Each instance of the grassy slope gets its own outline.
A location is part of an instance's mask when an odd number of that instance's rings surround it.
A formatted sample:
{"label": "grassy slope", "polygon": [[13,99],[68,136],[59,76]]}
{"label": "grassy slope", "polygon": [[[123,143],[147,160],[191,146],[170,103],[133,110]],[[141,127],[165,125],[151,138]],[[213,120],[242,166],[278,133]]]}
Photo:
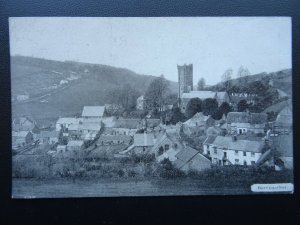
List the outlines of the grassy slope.
{"label": "grassy slope", "polygon": [[[41,99],[48,101],[43,103],[38,100],[26,103],[22,103],[14,104],[12,108],[13,116],[28,115],[39,121],[45,120],[54,121],[60,116],[66,116],[80,113],[84,105],[102,105],[109,102],[107,94],[107,91],[125,84],[130,84],[142,94],[146,89],[149,84],[155,77],[147,75],[139,75],[130,70],[103,65],[97,65],[84,63],[70,62],[63,62],[25,57],[17,56],[11,58],[12,96],[19,94],[27,93],[31,96],[41,96],[48,92],[52,94]],[[80,80],[72,81],[70,85],[63,90],[59,88],[54,91],[45,90],[44,88],[58,84],[62,80],[68,78],[72,73],[81,76]],[[177,83],[170,81],[170,89],[173,93],[177,91]],[[83,72],[87,69],[88,73]]]}

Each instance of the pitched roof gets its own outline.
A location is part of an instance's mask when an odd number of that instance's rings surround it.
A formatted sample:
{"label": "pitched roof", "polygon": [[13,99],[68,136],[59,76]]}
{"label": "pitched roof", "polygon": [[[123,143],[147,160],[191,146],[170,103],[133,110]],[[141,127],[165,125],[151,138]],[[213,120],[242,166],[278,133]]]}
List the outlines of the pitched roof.
{"label": "pitched roof", "polygon": [[116,128],[120,128],[137,129],[141,124],[142,126],[142,120],[140,119],[129,119],[119,118],[119,119],[115,121],[115,123],[113,127]]}
{"label": "pitched roof", "polygon": [[287,106],[285,107],[281,110],[277,116],[275,123],[275,125],[279,125],[277,126],[284,125],[292,125],[293,121],[292,111],[291,107]]}
{"label": "pitched roof", "polygon": [[153,133],[144,133],[140,134],[134,134],[134,145],[137,146],[153,146],[154,144],[154,137]]}
{"label": "pitched roof", "polygon": [[262,124],[267,122],[267,114],[265,113],[257,113],[239,112],[229,112],[227,116],[227,123],[243,123],[258,124]]}
{"label": "pitched roof", "polygon": [[258,141],[242,140],[238,140],[234,141],[233,142],[232,137],[217,136],[213,143],[212,144],[217,147],[220,148],[237,151],[254,152],[259,153],[261,152],[263,147],[264,147],[264,142],[262,141]]}
{"label": "pitched roof", "polygon": [[70,147],[74,147],[81,146],[85,143],[81,140],[72,140],[68,142],[67,146]]}
{"label": "pitched roof", "polygon": [[185,146],[183,150],[182,150],[176,154],[176,158],[184,162],[187,162],[188,161],[198,153],[199,153],[198,151],[188,146]]}
{"label": "pitched roof", "polygon": [[188,98],[186,99],[195,98],[205,99],[208,98],[213,98],[217,97],[221,99],[224,99],[227,94],[226,92],[222,92],[206,91],[192,91],[188,93],[183,93],[182,98]]}
{"label": "pitched roof", "polygon": [[184,124],[190,126],[199,126],[204,125],[205,121],[207,121],[207,119],[211,116],[206,116],[201,112],[196,113],[192,118],[191,118],[183,123]]}
{"label": "pitched roof", "polygon": [[27,131],[19,131],[15,132],[17,131],[12,131],[12,136],[14,137],[18,137],[25,138],[28,134],[29,133],[31,132]]}
{"label": "pitched roof", "polygon": [[203,144],[212,144],[215,140],[217,136],[213,135],[209,135],[205,140]]}
{"label": "pitched roof", "polygon": [[205,99],[208,98],[215,98],[216,92],[208,91],[192,91],[188,93],[183,93],[182,98],[188,98],[186,99],[195,98]]}
{"label": "pitched roof", "polygon": [[54,137],[58,138],[60,132],[55,130],[51,131],[40,131],[40,133],[36,135],[38,138],[47,138]]}
{"label": "pitched roof", "polygon": [[59,124],[77,124],[82,120],[81,118],[69,117],[61,117],[63,118],[59,118],[56,123]]}
{"label": "pitched roof", "polygon": [[98,141],[98,142],[101,141],[99,142],[104,141],[112,141],[116,140],[117,141],[121,141],[130,142],[131,140],[131,136],[127,135],[101,135]]}
{"label": "pitched roof", "polygon": [[82,117],[103,117],[105,110],[105,106],[84,106],[82,114]]}
{"label": "pitched roof", "polygon": [[79,129],[82,130],[87,130],[96,131],[100,131],[101,127],[101,124],[93,123],[85,123],[81,124]]}
{"label": "pitched roof", "polygon": [[273,146],[276,147],[277,151],[279,152],[281,156],[286,157],[293,157],[293,131],[286,135],[280,135],[272,137],[271,138],[273,141]]}

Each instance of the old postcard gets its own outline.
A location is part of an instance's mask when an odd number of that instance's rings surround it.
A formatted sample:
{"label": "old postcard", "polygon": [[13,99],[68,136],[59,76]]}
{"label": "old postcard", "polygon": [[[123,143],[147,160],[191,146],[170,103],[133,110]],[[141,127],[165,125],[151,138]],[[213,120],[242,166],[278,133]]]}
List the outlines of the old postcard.
{"label": "old postcard", "polygon": [[272,193],[293,193],[293,134],[291,17],[204,17],[116,18],[21,17],[9,19],[11,66],[12,146],[12,198],[104,197],[121,196],[215,195],[267,194]]}

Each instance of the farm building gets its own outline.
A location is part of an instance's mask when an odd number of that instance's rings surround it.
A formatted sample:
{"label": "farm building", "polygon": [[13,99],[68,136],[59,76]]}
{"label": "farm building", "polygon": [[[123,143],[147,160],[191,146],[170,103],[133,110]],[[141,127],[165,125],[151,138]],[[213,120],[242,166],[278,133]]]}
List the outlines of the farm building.
{"label": "farm building", "polygon": [[105,106],[84,106],[82,114],[83,119],[84,118],[100,118],[104,117],[106,112],[105,111]]}

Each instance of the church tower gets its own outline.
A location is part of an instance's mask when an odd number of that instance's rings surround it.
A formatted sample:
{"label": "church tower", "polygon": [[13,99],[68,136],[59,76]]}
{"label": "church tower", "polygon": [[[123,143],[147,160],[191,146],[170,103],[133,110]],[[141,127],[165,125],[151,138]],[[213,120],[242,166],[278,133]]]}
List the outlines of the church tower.
{"label": "church tower", "polygon": [[179,94],[179,99],[181,99],[183,94],[183,93],[187,93],[193,90],[193,64],[190,64],[188,65],[185,64],[181,66],[179,65],[177,65],[178,71],[178,76]]}

